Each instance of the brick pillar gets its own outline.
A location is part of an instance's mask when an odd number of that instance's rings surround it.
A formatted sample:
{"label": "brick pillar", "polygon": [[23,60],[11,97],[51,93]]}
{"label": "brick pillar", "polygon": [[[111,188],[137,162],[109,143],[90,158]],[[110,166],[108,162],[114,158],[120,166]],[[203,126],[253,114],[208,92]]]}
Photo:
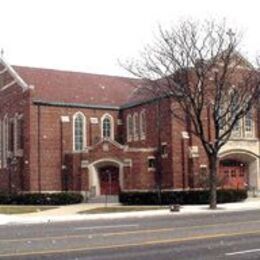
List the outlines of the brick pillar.
{"label": "brick pillar", "polygon": [[194,188],[198,188],[198,184],[199,178],[200,169],[199,158],[197,157],[198,158],[193,158],[193,186]]}
{"label": "brick pillar", "polygon": [[88,169],[86,168],[82,169],[81,170],[81,191],[89,191],[89,179],[88,175],[89,177]]}

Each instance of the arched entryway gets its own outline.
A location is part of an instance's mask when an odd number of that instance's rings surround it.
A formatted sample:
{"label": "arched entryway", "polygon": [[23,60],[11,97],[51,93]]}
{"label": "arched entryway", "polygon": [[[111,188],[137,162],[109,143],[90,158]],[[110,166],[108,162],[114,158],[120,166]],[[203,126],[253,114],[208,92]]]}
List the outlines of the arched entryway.
{"label": "arched entryway", "polygon": [[219,174],[221,179],[222,177],[224,187],[229,188],[235,188],[253,190],[259,190],[259,159],[257,156],[250,152],[240,150],[232,151],[228,151],[220,154],[219,167]]}
{"label": "arched entryway", "polygon": [[115,159],[107,158],[105,159],[101,159],[96,161],[92,163],[88,166],[89,172],[89,188],[91,197],[95,196],[106,195],[118,195],[120,191],[123,187],[123,163]]}

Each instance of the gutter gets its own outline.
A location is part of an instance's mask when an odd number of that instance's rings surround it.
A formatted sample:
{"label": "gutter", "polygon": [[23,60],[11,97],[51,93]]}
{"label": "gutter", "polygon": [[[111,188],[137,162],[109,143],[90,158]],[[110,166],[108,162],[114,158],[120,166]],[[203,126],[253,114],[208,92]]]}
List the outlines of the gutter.
{"label": "gutter", "polygon": [[59,107],[63,107],[80,108],[86,108],[95,109],[112,110],[119,110],[120,108],[119,106],[107,105],[97,105],[91,104],[75,103],[57,102],[51,102],[39,100],[34,100],[33,103],[35,105],[48,106]]}

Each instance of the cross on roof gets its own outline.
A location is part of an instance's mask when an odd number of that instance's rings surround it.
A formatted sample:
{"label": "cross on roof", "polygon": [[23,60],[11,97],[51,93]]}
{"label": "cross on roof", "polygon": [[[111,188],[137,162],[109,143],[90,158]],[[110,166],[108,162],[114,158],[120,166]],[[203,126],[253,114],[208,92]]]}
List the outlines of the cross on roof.
{"label": "cross on roof", "polygon": [[229,36],[230,40],[230,42],[232,42],[235,35],[236,34],[232,31],[231,27],[227,32],[226,34]]}

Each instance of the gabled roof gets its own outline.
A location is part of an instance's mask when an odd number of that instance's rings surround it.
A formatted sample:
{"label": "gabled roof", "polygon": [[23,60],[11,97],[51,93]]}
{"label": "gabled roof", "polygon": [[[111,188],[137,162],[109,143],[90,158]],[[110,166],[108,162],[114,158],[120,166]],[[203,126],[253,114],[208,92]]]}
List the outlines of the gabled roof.
{"label": "gabled roof", "polygon": [[28,85],[26,83],[17,73],[13,68],[12,66],[7,63],[3,57],[0,57],[0,65],[4,68],[1,72],[1,74],[5,72],[5,71],[9,71],[8,72],[12,77],[13,79],[13,81],[14,82],[10,82],[9,83],[6,87],[9,85],[12,85],[12,83],[16,83],[21,86],[23,90],[24,90],[28,89]]}
{"label": "gabled roof", "polygon": [[139,79],[128,78],[126,77],[110,76],[77,72],[64,71],[48,69],[36,68],[17,66],[12,66],[19,76],[29,85],[33,85],[35,89],[35,94],[34,99],[49,102],[78,103],[85,104],[118,106],[127,103],[132,94],[141,82]]}

